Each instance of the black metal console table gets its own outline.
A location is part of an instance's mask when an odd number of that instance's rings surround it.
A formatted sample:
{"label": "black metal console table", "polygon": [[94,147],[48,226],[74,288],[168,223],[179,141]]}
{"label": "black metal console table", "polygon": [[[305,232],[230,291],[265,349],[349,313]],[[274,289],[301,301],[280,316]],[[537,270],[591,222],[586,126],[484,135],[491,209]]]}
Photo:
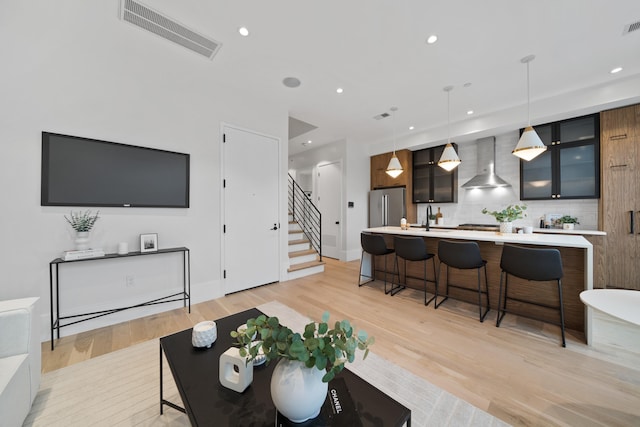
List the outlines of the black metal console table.
{"label": "black metal console table", "polygon": [[[54,331],[57,331],[57,338],[60,339],[60,328],[129,309],[146,306],[166,303],[183,300],[183,307],[187,307],[190,314],[190,252],[188,248],[184,247],[161,249],[151,252],[130,252],[124,255],[114,254],[108,254],[98,257],[66,261],[60,258],[56,258],[50,262],[50,304],[51,336],[51,350],[54,351]],[[99,261],[111,259],[118,259],[136,256],[145,256],[170,253],[183,252],[183,291],[170,295],[130,306],[79,314],[64,316],[60,316],[59,299],[59,269],[62,264],[92,261]],[[63,324],[62,321],[69,319],[77,319]],[[54,314],[54,301],[55,303],[55,317]],[[54,282],[55,284],[55,294],[54,291]]]}

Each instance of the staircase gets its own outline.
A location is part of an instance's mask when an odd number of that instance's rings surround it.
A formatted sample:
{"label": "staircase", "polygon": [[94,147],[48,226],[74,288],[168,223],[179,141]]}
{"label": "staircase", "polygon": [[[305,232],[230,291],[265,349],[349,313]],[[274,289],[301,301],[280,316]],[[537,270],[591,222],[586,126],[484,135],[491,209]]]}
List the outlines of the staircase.
{"label": "staircase", "polygon": [[318,209],[290,175],[289,176],[288,195],[289,217],[288,234],[289,258],[288,279],[293,279],[324,272],[324,264],[322,260],[321,229],[321,215]]}
{"label": "staircase", "polygon": [[294,279],[323,272],[325,263],[321,261],[318,252],[311,247],[311,243],[304,233],[297,221],[293,220],[291,215],[289,215],[289,241],[288,250],[290,267],[288,269],[288,279]]}

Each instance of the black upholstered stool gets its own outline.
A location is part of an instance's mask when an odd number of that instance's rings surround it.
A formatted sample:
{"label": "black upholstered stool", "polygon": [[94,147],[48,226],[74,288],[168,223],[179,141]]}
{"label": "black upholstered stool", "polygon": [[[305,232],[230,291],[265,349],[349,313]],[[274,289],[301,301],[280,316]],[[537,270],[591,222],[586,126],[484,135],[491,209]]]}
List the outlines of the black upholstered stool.
{"label": "black upholstered stool", "polygon": [[[450,297],[449,290],[450,287],[466,291],[477,292],[478,298],[479,319],[482,323],[490,309],[487,273],[486,266],[487,262],[482,259],[478,243],[472,241],[464,242],[440,240],[438,246],[438,257],[440,261],[438,279],[436,285],[435,301],[434,305],[436,309],[445,301]],[[449,267],[463,270],[470,269],[477,269],[477,289],[449,283]],[[443,263],[446,267],[446,287],[443,299],[438,303],[439,288],[442,266]],[[481,280],[481,269],[484,269],[484,279],[485,285],[483,290]],[[486,304],[486,308],[483,314],[482,295],[485,296]]]}
{"label": "black upholstered stool", "polygon": [[[560,251],[556,249],[529,248],[509,245],[504,245],[500,265],[502,270],[500,283],[498,315],[496,324],[498,328],[507,311],[507,300],[517,301],[521,303],[530,304],[559,311],[560,323],[554,323],[561,327],[562,347],[566,347],[565,336],[563,301],[561,279],[563,275],[563,266]],[[508,287],[508,279],[509,275],[532,281],[556,281],[559,305],[551,305],[509,296]],[[544,321],[548,323],[553,322],[520,313],[515,313],[522,316]],[[503,293],[503,280],[504,282],[504,296]]]}
{"label": "black upholstered stool", "polygon": [[[383,235],[365,233],[361,233],[361,241],[362,251],[360,267],[359,286],[369,283],[375,280],[375,260],[376,256],[384,256],[385,267],[384,268],[384,279],[385,293],[387,293],[387,257],[386,255],[394,253],[394,249],[387,247]],[[370,276],[362,274],[362,266],[365,252],[366,253],[370,254],[372,260],[371,267],[372,275]],[[372,279],[363,283],[361,279],[363,276]]]}
{"label": "black upholstered stool", "polygon": [[[427,301],[427,281],[436,283],[435,254],[428,253],[424,239],[421,237],[404,237],[394,236],[394,246],[396,254],[395,258],[393,279],[395,280],[397,270],[398,284],[392,283],[391,295],[393,295],[401,290],[406,288],[407,274],[406,261],[422,261],[424,264],[423,276],[425,297],[425,306],[434,300],[435,296]],[[426,266],[429,259],[433,261],[433,268],[434,280],[427,280],[426,270]],[[398,263],[398,258],[404,259],[404,270],[405,274],[404,285],[400,283],[400,273]],[[418,279],[417,277],[412,277]]]}

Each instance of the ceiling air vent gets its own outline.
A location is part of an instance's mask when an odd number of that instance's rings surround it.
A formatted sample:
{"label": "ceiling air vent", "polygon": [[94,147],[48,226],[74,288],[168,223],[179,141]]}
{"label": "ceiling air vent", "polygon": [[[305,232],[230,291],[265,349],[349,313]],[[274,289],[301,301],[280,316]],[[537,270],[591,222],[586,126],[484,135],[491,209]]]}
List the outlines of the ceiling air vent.
{"label": "ceiling air vent", "polygon": [[199,34],[168,17],[136,1],[130,0],[121,0],[120,15],[120,19],[151,32],[161,37],[171,41],[210,59],[212,59],[221,47],[221,43]]}
{"label": "ceiling air vent", "polygon": [[636,22],[629,24],[624,27],[623,35],[625,35],[640,29],[640,21],[636,21]]}
{"label": "ceiling air vent", "polygon": [[380,120],[386,118],[390,116],[390,114],[385,112],[385,113],[380,114],[373,117],[376,120]]}

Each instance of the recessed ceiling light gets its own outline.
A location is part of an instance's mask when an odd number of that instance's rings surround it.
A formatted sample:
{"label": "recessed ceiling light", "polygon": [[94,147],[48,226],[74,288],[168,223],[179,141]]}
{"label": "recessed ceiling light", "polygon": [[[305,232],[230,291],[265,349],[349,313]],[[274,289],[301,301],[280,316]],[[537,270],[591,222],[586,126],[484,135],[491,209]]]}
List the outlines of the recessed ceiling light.
{"label": "recessed ceiling light", "polygon": [[414,130],[414,126],[410,126],[409,129],[410,130]]}
{"label": "recessed ceiling light", "polygon": [[431,35],[427,38],[426,42],[429,44],[434,44],[438,39],[439,38],[435,35]]}
{"label": "recessed ceiling light", "polygon": [[308,140],[307,143],[310,144],[312,143],[312,140]]}
{"label": "recessed ceiling light", "polygon": [[617,67],[613,69],[609,72],[612,74],[618,73],[618,72],[622,71],[622,67]]}
{"label": "recessed ceiling light", "polygon": [[247,28],[245,27],[240,27],[238,30],[239,34],[245,37],[249,35],[249,32]]}
{"label": "recessed ceiling light", "polygon": [[336,92],[339,94],[343,93],[343,89],[342,88],[338,88],[337,87]]}
{"label": "recessed ceiling light", "polygon": [[471,115],[475,113],[474,112],[473,110],[468,110],[467,113],[467,115]]}
{"label": "recessed ceiling light", "polygon": [[285,86],[291,88],[295,88],[299,86],[300,86],[301,83],[300,80],[294,77],[285,77],[282,82]]}

